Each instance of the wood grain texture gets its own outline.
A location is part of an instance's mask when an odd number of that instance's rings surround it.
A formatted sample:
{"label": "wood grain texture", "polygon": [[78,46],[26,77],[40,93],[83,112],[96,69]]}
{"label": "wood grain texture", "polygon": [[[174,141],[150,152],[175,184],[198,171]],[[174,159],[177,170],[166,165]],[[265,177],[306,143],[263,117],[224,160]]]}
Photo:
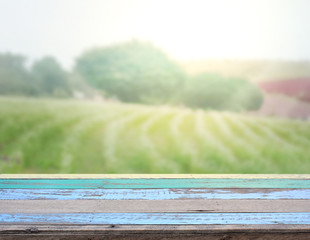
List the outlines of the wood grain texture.
{"label": "wood grain texture", "polygon": [[310,189],[258,189],[254,188],[236,189],[176,189],[171,189],[0,189],[0,200],[175,200],[198,199],[241,199],[272,200],[299,199],[310,200]]}
{"label": "wood grain texture", "polygon": [[32,224],[42,224],[46,223],[53,224],[164,224],[168,225],[181,224],[235,224],[239,225],[256,224],[280,224],[284,225],[289,224],[310,224],[310,212],[302,213],[297,213],[292,213],[59,213],[37,214],[18,213],[14,214],[2,213],[0,215],[0,224],[23,224],[27,223]]}
{"label": "wood grain texture", "polygon": [[274,212],[310,212],[310,200],[173,200],[171,201],[165,200],[98,200],[94,201],[90,200],[87,201],[83,200],[35,200],[31,201],[25,200],[2,200],[0,203],[0,213],[98,213],[102,212],[107,213],[142,213],[146,212],[153,213],[185,213],[192,212],[196,213],[211,212],[226,212],[231,213],[252,212],[256,213],[259,212],[263,213]]}
{"label": "wood grain texture", "polygon": [[[254,232],[266,231],[271,232],[310,232],[310,226],[306,224],[301,224],[279,225],[281,224],[269,225],[268,224],[262,225],[249,224],[247,225],[235,225],[231,224],[219,225],[195,225],[191,224],[181,225],[149,225],[141,224],[137,225],[131,224],[114,225],[110,224],[94,225],[84,225],[68,224],[64,225],[54,224],[41,224],[34,227],[33,232],[38,231],[46,232],[67,231],[71,230],[75,232],[101,231],[122,232],[139,231],[148,231],[152,232],[161,231],[168,231],[177,230],[181,233],[187,233],[191,231],[196,231],[200,230],[205,232],[232,231],[241,232],[247,229]],[[6,225],[2,224],[0,227],[0,233],[20,233],[31,232],[33,229],[29,229],[34,225],[24,224],[10,224]]]}
{"label": "wood grain texture", "polygon": [[210,179],[198,178],[196,179],[0,179],[0,188],[5,189],[46,189],[44,188],[54,189],[121,189],[160,188],[160,189],[165,188],[298,188],[310,188],[310,180],[300,179],[225,179]]}
{"label": "wood grain texture", "polygon": [[196,239],[229,240],[233,239],[238,240],[258,239],[283,240],[302,240],[309,239],[310,229],[309,225],[233,225],[194,225],[190,224],[186,225],[102,225],[55,225],[51,224],[29,225],[18,224],[18,225],[11,224],[9,225],[0,225],[0,239],[12,240],[19,239],[59,239],[66,240],[77,239],[90,239],[94,240],[109,239],[113,239],[117,240],[124,239],[132,240],[141,239]]}
{"label": "wood grain texture", "polygon": [[0,235],[0,240],[32,240],[36,239],[53,240],[104,240],[146,240],[144,239],[153,240],[189,240],[187,239],[196,240],[247,240],[251,239],[260,240],[309,240],[309,232],[299,232],[295,233],[287,232],[284,233],[280,232],[259,232],[254,233],[249,231],[245,232],[221,232],[215,233],[203,232],[199,231],[188,233],[179,233],[179,231],[175,231],[167,232],[160,231],[151,233],[146,231],[142,232],[128,232],[120,234],[116,232],[105,232],[101,231],[97,232],[80,232],[72,233],[71,231],[67,232],[63,232],[59,232],[49,233],[36,233],[38,232],[23,234],[6,234]]}
{"label": "wood grain texture", "polygon": [[310,239],[310,175],[191,175],[140,175],[0,175],[0,239],[139,239],[210,239],[214,240],[251,239]]}
{"label": "wood grain texture", "polygon": [[214,178],[218,179],[227,178],[232,178],[255,179],[264,178],[269,179],[310,179],[310,174],[0,174],[0,179],[124,179],[133,178],[137,179],[141,178],[145,179],[146,178],[192,178],[190,179],[197,178]]}

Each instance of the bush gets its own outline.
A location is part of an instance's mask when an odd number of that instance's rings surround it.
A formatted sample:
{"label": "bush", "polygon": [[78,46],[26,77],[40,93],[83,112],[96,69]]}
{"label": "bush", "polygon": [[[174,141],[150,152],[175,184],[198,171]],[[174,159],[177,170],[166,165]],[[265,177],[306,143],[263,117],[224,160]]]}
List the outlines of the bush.
{"label": "bush", "polygon": [[185,79],[185,75],[180,67],[166,56],[162,51],[150,43],[136,41],[132,41],[127,43],[116,45],[109,47],[91,49],[83,54],[77,59],[76,66],[76,71],[81,74],[90,85],[102,91],[109,97],[116,97],[120,100],[126,102],[155,103],[164,103],[170,101],[174,96],[176,89],[182,88]]}
{"label": "bush", "polygon": [[263,98],[261,93],[258,87],[248,81],[241,79],[236,79],[226,78],[213,74],[208,74],[204,73],[197,76],[189,80],[185,89],[183,96],[183,103],[187,106],[193,108],[197,108],[221,110],[230,110],[234,111],[251,110],[256,110],[261,106]]}

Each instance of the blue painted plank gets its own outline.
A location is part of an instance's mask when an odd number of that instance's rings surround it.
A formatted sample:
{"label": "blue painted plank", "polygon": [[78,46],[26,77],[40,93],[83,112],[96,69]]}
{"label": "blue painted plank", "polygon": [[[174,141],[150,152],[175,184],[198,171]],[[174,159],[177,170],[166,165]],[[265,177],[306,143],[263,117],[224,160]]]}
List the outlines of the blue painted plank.
{"label": "blue painted plank", "polygon": [[310,213],[75,213],[64,213],[60,214],[0,214],[0,224],[45,224],[114,224],[192,224],[240,224],[244,225],[253,224],[310,224]]}
{"label": "blue painted plank", "polygon": [[299,199],[310,200],[310,189],[284,189],[286,190],[278,189],[239,189],[235,191],[231,189],[74,189],[70,190],[58,189],[0,189],[0,200],[37,200],[41,199],[52,200],[129,200],[167,200],[190,199],[263,199],[267,200],[288,199]]}
{"label": "blue painted plank", "polygon": [[0,179],[0,188],[5,189],[23,189],[27,188],[38,189],[42,189],[46,188],[53,189],[92,189],[105,188],[110,189],[155,188],[230,188],[310,188],[310,180],[300,179],[206,179],[200,178],[202,179]]}

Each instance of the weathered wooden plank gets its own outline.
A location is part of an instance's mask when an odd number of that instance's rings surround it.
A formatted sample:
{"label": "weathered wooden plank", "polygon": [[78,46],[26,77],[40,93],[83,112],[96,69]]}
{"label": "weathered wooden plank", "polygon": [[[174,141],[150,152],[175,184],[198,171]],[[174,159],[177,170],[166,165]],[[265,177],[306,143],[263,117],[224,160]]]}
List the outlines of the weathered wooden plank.
{"label": "weathered wooden plank", "polygon": [[233,240],[264,239],[280,240],[295,239],[302,240],[309,239],[310,230],[309,225],[282,225],[278,224],[274,225],[190,225],[192,224],[184,225],[58,225],[54,225],[50,224],[46,225],[26,225],[20,224],[16,225],[10,224],[8,225],[0,225],[0,239],[12,240],[21,239],[78,239],[134,239],[132,240],[141,239],[192,239]]}
{"label": "weathered wooden plank", "polygon": [[101,230],[95,232],[93,231],[78,231],[74,232],[70,231],[66,232],[61,231],[53,232],[38,232],[35,227],[33,232],[28,232],[21,234],[1,234],[0,239],[11,240],[32,240],[36,239],[53,240],[94,240],[143,240],[147,239],[154,240],[189,240],[187,239],[196,240],[246,240],[253,239],[276,240],[309,240],[309,232],[297,232],[277,231],[279,232],[271,231],[261,231],[257,232],[249,231],[239,232],[228,230],[222,231],[203,231],[199,230],[195,231],[189,231],[185,233],[181,233],[178,231],[164,231],[160,230],[156,231],[129,231],[121,233]]}
{"label": "weathered wooden plank", "polygon": [[34,214],[23,214],[25,213],[10,214],[4,213],[0,214],[0,224],[16,224],[18,223],[23,224],[27,223],[36,224],[42,224],[46,223],[53,224],[165,224],[169,225],[176,224],[241,224],[245,225],[248,224],[310,224],[310,212],[306,213],[66,213]]}
{"label": "weathered wooden plank", "polygon": [[310,179],[310,174],[0,174],[0,179],[50,179],[48,178],[57,179],[105,179],[110,178],[108,179],[113,179],[144,178],[142,179],[149,178],[208,178],[218,178],[223,179],[221,178],[254,179],[260,178],[275,179]]}
{"label": "weathered wooden plank", "polygon": [[225,239],[234,240],[262,239],[267,240],[309,240],[309,233],[265,233],[262,232],[258,233],[253,233],[249,232],[243,233],[200,233],[200,232],[185,234],[180,234],[176,232],[170,233],[171,234],[156,232],[158,233],[150,233],[146,232],[142,233],[127,233],[122,235],[115,233],[111,235],[106,233],[98,234],[93,232],[87,233],[71,233],[71,232],[64,235],[57,233],[55,235],[45,234],[38,234],[36,233],[24,235],[10,235],[4,234],[0,239],[9,240],[33,240],[37,239],[52,240],[86,240],[84,239],[91,240],[143,240],[147,239],[156,240],[163,240],[161,239],[170,240],[189,240],[187,239],[196,240],[221,240]]}
{"label": "weathered wooden plank", "polygon": [[169,239],[185,240],[189,239],[198,240],[244,240],[253,239],[276,240],[308,240],[310,232],[309,225],[49,225],[13,225],[0,225],[0,239],[10,240],[23,239],[21,240],[34,239],[54,240],[56,239],[67,240],[72,239],[76,240],[87,239],[97,240],[106,239],[111,240],[130,239],[135,240],[150,239],[154,240]]}
{"label": "weathered wooden plank", "polygon": [[88,189],[105,188],[109,189],[150,188],[310,188],[310,180],[300,179],[202,179],[197,179],[0,179],[0,188],[7,189],[23,189],[27,188],[40,189],[44,188],[57,189]]}
{"label": "weathered wooden plank", "polygon": [[167,200],[190,199],[259,199],[273,200],[282,199],[303,199],[305,200],[310,199],[310,189],[251,189],[245,188],[247,189],[0,189],[0,200],[60,200],[138,200]]}
{"label": "weathered wooden plank", "polygon": [[166,200],[96,200],[97,201],[89,200],[88,201],[82,200],[2,200],[0,203],[0,213],[90,213],[98,213],[102,212],[109,213],[124,213],[128,212],[133,213],[142,213],[147,212],[164,213],[168,212],[172,213],[181,212],[236,212],[234,213],[244,212],[310,212],[310,200],[174,200],[170,201]]}
{"label": "weathered wooden plank", "polygon": [[161,231],[165,231],[169,232],[178,230],[180,234],[181,233],[187,233],[191,231],[197,231],[199,230],[207,232],[227,231],[244,232],[244,230],[248,230],[254,232],[266,231],[271,232],[310,232],[310,226],[307,224],[271,224],[273,225],[265,224],[261,224],[257,225],[253,224],[241,225],[240,224],[236,225],[232,224],[218,225],[205,224],[199,225],[190,224],[172,225],[158,225],[130,224],[114,225],[110,224],[90,225],[64,224],[66,225],[52,224],[42,224],[38,225],[28,224],[0,224],[0,234],[7,233],[16,233],[37,232],[39,231],[49,233],[54,233],[60,231],[84,232],[95,231],[115,232],[124,233],[134,231],[147,231],[152,232]]}
{"label": "weathered wooden plank", "polygon": [[261,224],[257,225],[253,224],[241,225],[228,224],[218,225],[205,224],[199,225],[190,224],[172,225],[158,225],[130,224],[114,225],[110,224],[90,225],[85,225],[67,224],[63,225],[55,224],[42,224],[38,225],[28,224],[0,224],[0,234],[7,233],[14,233],[39,232],[54,233],[59,231],[74,232],[83,232],[96,231],[100,232],[100,230],[107,232],[114,232],[125,233],[133,231],[149,231],[147,232],[165,231],[170,232],[178,230],[180,234],[181,233],[187,233],[191,231],[195,231],[195,232],[199,230],[207,232],[227,231],[244,232],[244,230],[248,230],[254,232],[266,231],[271,232],[306,232],[310,232],[310,225],[306,224],[283,224],[285,225],[277,224]]}

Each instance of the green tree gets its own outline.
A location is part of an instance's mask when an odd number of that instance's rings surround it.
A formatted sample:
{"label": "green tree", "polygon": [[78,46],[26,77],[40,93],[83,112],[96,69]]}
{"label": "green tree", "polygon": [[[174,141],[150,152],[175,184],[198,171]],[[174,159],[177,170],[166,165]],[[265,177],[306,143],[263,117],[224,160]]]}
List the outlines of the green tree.
{"label": "green tree", "polygon": [[38,90],[35,85],[35,83],[30,76],[30,75],[25,66],[26,57],[18,54],[5,53],[0,55],[0,95],[38,95]]}
{"label": "green tree", "polygon": [[63,70],[60,64],[52,57],[45,57],[38,61],[33,64],[31,72],[33,77],[41,90],[42,94],[50,96],[59,97],[66,97],[70,95],[71,90],[68,81],[67,73]]}
{"label": "green tree", "polygon": [[76,71],[82,75],[90,85],[103,91],[107,96],[116,97],[121,101],[130,102],[157,103],[161,103],[171,101],[174,96],[177,89],[182,88],[183,83],[185,78],[185,74],[179,66],[171,60],[159,49],[152,44],[146,42],[132,41],[130,42],[102,48],[97,48],[87,51],[78,58],[76,62]]}
{"label": "green tree", "polygon": [[197,76],[189,80],[185,89],[183,97],[183,103],[188,106],[194,108],[199,108],[221,110],[230,110],[235,111],[250,110],[254,110],[259,109],[262,103],[263,97],[258,87],[250,82],[243,79],[221,77],[221,76],[213,74],[204,73]]}

